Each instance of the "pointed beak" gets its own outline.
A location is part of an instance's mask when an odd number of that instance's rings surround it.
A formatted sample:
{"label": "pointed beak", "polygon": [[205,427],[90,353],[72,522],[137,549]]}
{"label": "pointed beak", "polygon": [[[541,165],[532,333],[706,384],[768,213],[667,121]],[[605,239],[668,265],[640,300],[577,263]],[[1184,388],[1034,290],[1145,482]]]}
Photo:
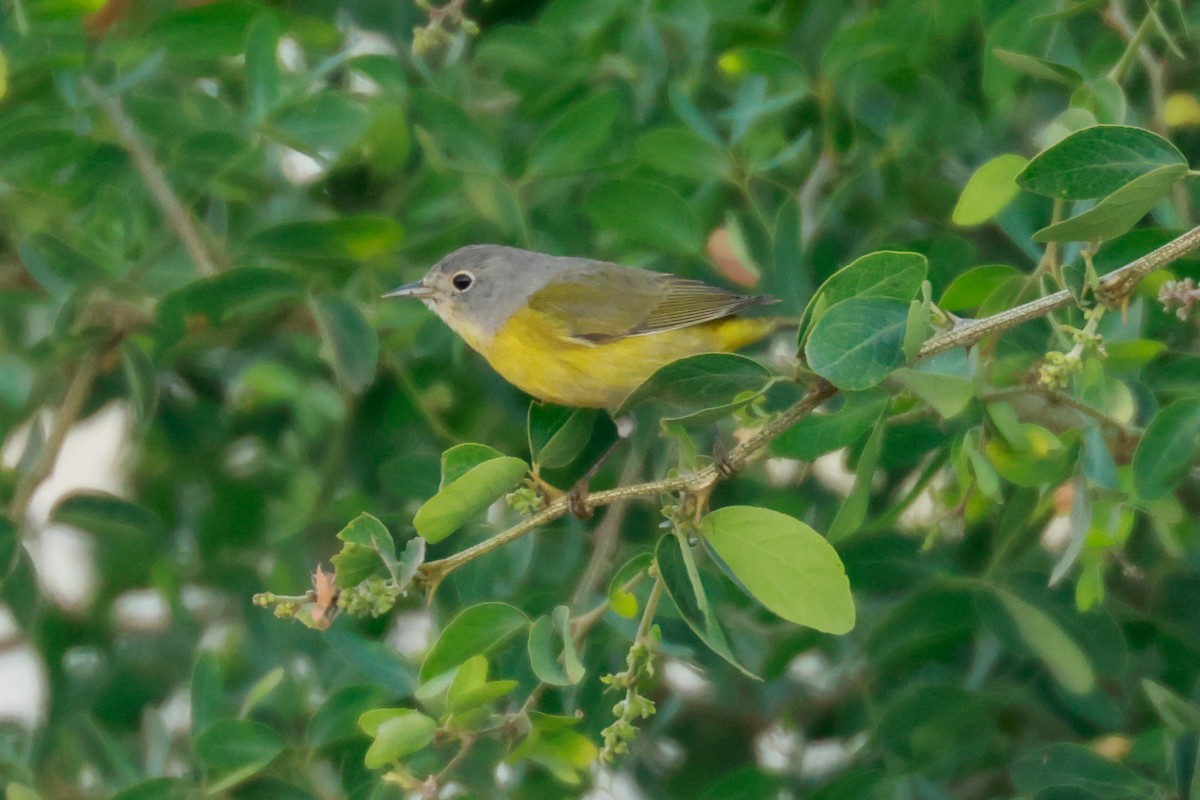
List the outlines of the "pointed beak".
{"label": "pointed beak", "polygon": [[425,285],[421,279],[404,285],[383,295],[382,298],[405,297],[427,298],[432,297],[435,293],[434,289]]}

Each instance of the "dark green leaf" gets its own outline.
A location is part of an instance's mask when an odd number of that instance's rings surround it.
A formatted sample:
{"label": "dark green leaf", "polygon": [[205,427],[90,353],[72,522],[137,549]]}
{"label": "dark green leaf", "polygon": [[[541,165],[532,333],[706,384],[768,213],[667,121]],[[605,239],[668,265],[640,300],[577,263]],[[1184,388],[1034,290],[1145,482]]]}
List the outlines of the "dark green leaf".
{"label": "dark green leaf", "polygon": [[1128,231],[1164,197],[1175,183],[1187,173],[1187,165],[1173,165],[1159,168],[1142,175],[1103,199],[1094,207],[1076,216],[1043,229],[1034,234],[1033,239],[1038,242],[1063,241],[1096,241],[1114,238]]}
{"label": "dark green leaf", "polygon": [[663,185],[643,180],[629,179],[612,181],[596,188],[588,196],[584,205],[587,214],[598,228],[616,232],[628,240],[674,253],[697,253],[701,247],[701,233],[699,224],[687,202],[675,191]]}
{"label": "dark green leaf", "polygon": [[589,441],[598,412],[593,409],[571,409],[534,400],[529,407],[527,429],[532,462],[543,468],[552,469],[565,467],[577,458]]}
{"label": "dark green leaf", "polygon": [[49,234],[37,234],[18,247],[20,257],[31,277],[56,300],[65,300],[72,292],[102,283],[108,278],[108,273],[91,259],[61,240]]}
{"label": "dark green leaf", "polygon": [[586,98],[569,108],[547,126],[531,145],[527,169],[532,175],[550,175],[580,171],[591,168],[595,155],[610,138],[610,132],[621,109],[617,94],[611,90]]}
{"label": "dark green leaf", "polygon": [[706,353],[679,359],[662,367],[626,397],[614,416],[619,416],[650,400],[659,400],[677,405],[708,406],[729,402],[734,396],[742,392],[754,392],[762,389],[771,378],[770,371],[751,359],[731,353]]}
{"label": "dark green leaf", "polygon": [[1134,483],[1139,497],[1145,500],[1152,500],[1167,496],[1182,481],[1195,458],[1197,447],[1197,437],[1200,433],[1200,399],[1188,398],[1174,401],[1153,417],[1134,453],[1133,465]]}
{"label": "dark green leaf", "polygon": [[1096,678],[1094,670],[1083,650],[1052,618],[1038,608],[1006,591],[995,589],[995,593],[1016,627],[1018,634],[1031,651],[1044,663],[1056,680],[1067,690],[1078,695],[1087,694],[1095,688]]}
{"label": "dark green leaf", "polygon": [[839,542],[859,532],[867,518],[875,472],[881,455],[886,426],[878,424],[872,430],[855,467],[856,472],[854,484],[849,494],[839,508],[829,528],[828,537],[830,542]]}
{"label": "dark green leaf", "polygon": [[274,13],[267,12],[260,15],[251,25],[247,34],[245,49],[246,112],[251,124],[259,124],[273,109],[279,96],[279,71],[277,53],[282,30],[278,19]]}
{"label": "dark green leaf", "polygon": [[277,113],[270,126],[276,138],[296,149],[316,154],[322,154],[326,152],[340,153],[356,144],[366,132],[370,123],[370,113],[363,104],[347,95],[335,90],[325,90]]}
{"label": "dark green leaf", "polygon": [[285,744],[280,735],[267,725],[249,720],[235,719],[223,719],[215,722],[196,738],[194,745],[197,757],[216,773],[217,779],[209,784],[208,791],[219,792],[245,781],[262,770],[284,750]]}
{"label": "dark green leaf", "polygon": [[787,430],[772,442],[772,451],[779,455],[802,460],[810,461],[826,453],[854,444],[879,421],[887,402],[887,395],[881,391],[847,392],[846,401],[842,407],[830,413],[809,415]]}
{"label": "dark green leaf", "polygon": [[730,664],[749,677],[756,678],[735,656],[721,627],[709,604],[708,597],[689,546],[676,535],[666,535],[660,539],[655,552],[655,564],[667,594],[674,603],[684,621],[706,646]]}
{"label": "dark green leaf", "polygon": [[370,385],[374,378],[378,359],[379,345],[377,336],[358,308],[339,294],[327,293],[314,298],[313,309],[319,329],[331,356],[333,368],[340,384],[354,394],[359,394]]}
{"label": "dark green leaf", "polygon": [[1154,796],[1150,785],[1128,768],[1101,755],[1089,748],[1072,743],[1060,742],[1036,750],[1019,759],[1012,767],[1012,780],[1019,792],[1031,797],[1045,789],[1058,787],[1080,789],[1088,797],[1098,800],[1121,800],[1125,798],[1144,798]]}
{"label": "dark green leaf", "polygon": [[729,171],[728,158],[718,145],[686,128],[663,128],[642,135],[635,144],[635,155],[652,167],[665,174],[700,181],[723,179]]}
{"label": "dark green leaf", "polygon": [[380,686],[356,685],[339,689],[323,702],[312,717],[307,730],[306,740],[312,747],[317,748],[352,738],[358,734],[357,720],[368,709],[379,706],[387,700],[388,692]]}
{"label": "dark green leaf", "polygon": [[851,297],[835,304],[822,315],[813,328],[804,349],[809,366],[840,389],[861,390],[875,386],[904,362],[903,345],[909,303],[882,297]]}
{"label": "dark green leaf", "polygon": [[1181,167],[1186,170],[1187,163],[1180,152],[1170,142],[1144,129],[1115,125],[1098,125],[1075,132],[1034,158],[1016,180],[1024,188],[1055,199],[1074,200],[1097,198],[1109,195],[1138,178],[1166,167]]}
{"label": "dark green leaf", "polygon": [[485,462],[504,457],[503,453],[489,446],[475,443],[463,443],[452,447],[443,452],[441,458],[441,476],[439,489],[443,489],[448,485],[456,481],[473,468]]}
{"label": "dark green leaf", "polygon": [[66,496],[56,505],[51,513],[51,518],[57,522],[74,526],[102,537],[134,537],[162,532],[164,523],[151,511],[118,496],[96,491],[81,491]]}
{"label": "dark green leaf", "polygon": [[181,8],[161,18],[150,29],[148,37],[155,47],[161,48],[172,57],[199,60],[239,55],[246,40],[246,31],[262,7],[247,3],[222,1],[201,5]]}

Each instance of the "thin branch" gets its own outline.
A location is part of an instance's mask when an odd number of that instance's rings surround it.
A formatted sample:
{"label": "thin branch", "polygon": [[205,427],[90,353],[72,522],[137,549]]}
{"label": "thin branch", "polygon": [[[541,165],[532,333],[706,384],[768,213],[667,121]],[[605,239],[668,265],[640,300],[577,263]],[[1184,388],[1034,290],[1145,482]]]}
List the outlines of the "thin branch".
{"label": "thin branch", "polygon": [[31,501],[37,489],[53,471],[67,434],[81,412],[97,376],[99,367],[99,356],[92,351],[82,356],[66,387],[61,404],[54,416],[50,432],[34,465],[18,482],[9,508],[9,518],[19,529],[23,524]]}
{"label": "thin branch", "polygon": [[213,276],[219,271],[216,263],[207,250],[198,227],[187,209],[169,185],[162,170],[143,141],[133,122],[126,114],[118,98],[106,93],[91,80],[85,77],[84,84],[91,97],[99,106],[112,126],[119,142],[131,157],[135,168],[141,177],[169,227],[176,233],[200,273],[206,276]]}
{"label": "thin branch", "polygon": [[[838,392],[837,388],[820,378],[818,383],[799,401],[787,409],[751,437],[731,450],[725,459],[694,472],[650,482],[615,488],[589,495],[586,502],[591,509],[630,499],[682,492],[700,492],[741,469],[769,443]],[[953,328],[927,340],[916,358],[921,359],[958,347],[969,347],[988,335],[1004,331],[1075,302],[1068,291],[1064,290],[982,319],[959,320]],[[1121,305],[1141,278],[1200,246],[1200,225],[1168,243],[1105,276],[1096,291],[1097,298],[1109,305]],[[456,569],[567,514],[568,502],[565,496],[554,501],[534,515],[482,542],[445,558],[425,563],[420,569],[421,579],[434,586]]]}
{"label": "thin branch", "polygon": [[[1004,331],[1072,304],[1074,300],[1066,289],[982,319],[965,319],[958,321],[952,329],[938,334],[926,341],[918,355],[919,360],[958,347],[969,347],[988,335]],[[1117,306],[1124,302],[1136,284],[1147,275],[1200,246],[1200,225],[1168,243],[1103,277],[1096,292],[1097,297],[1108,305]]]}

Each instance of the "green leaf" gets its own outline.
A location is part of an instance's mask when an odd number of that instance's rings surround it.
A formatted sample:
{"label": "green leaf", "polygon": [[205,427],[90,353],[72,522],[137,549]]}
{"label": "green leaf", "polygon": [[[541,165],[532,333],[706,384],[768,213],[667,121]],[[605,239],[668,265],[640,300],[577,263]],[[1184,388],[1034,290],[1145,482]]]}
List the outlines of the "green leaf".
{"label": "green leaf", "polygon": [[1124,800],[1128,798],[1146,798],[1160,796],[1150,784],[1127,767],[1103,756],[1088,747],[1068,742],[1059,742],[1033,751],[1020,758],[1012,767],[1012,782],[1023,796],[1045,798],[1043,791],[1056,788],[1077,790],[1079,794],[1055,795],[1063,797],[1090,798],[1094,800]]}
{"label": "green leaf", "polygon": [[1033,77],[1052,81],[1074,87],[1083,83],[1083,76],[1078,72],[1070,67],[1037,57],[1003,49],[997,48],[991,51],[997,59],[1020,72]]}
{"label": "green leaf", "polygon": [[1176,735],[1182,735],[1200,729],[1200,708],[1194,703],[1182,697],[1167,687],[1147,678],[1142,678],[1141,683],[1142,688],[1163,724]]}
{"label": "green leaf", "polygon": [[503,159],[499,147],[495,141],[460,104],[430,90],[420,90],[412,93],[412,106],[414,114],[421,127],[418,131],[418,138],[424,146],[433,145],[439,152],[426,155],[445,160],[457,168],[497,175],[503,171]]}
{"label": "green leaf", "polygon": [[743,666],[734,654],[716,617],[710,607],[706,592],[690,548],[679,536],[669,534],[660,538],[655,551],[655,565],[662,580],[666,592],[678,610],[681,617],[706,646],[745,675],[757,679],[756,675]]}
{"label": "green leaf", "polygon": [[192,670],[190,686],[190,699],[193,737],[197,736],[209,727],[221,712],[224,701],[224,689],[216,656],[210,652],[202,652],[197,658]]}
{"label": "green leaf", "polygon": [[38,234],[31,237],[17,248],[22,262],[32,278],[56,300],[63,301],[74,292],[105,282],[109,277],[108,272],[90,258],[51,234]]}
{"label": "green leaf", "polygon": [[379,352],[378,337],[357,306],[336,293],[326,293],[314,298],[312,308],[322,337],[331,356],[332,366],[340,384],[354,394],[359,394],[371,384],[375,376]]}
{"label": "green leaf", "polygon": [[277,113],[270,127],[276,138],[295,149],[321,155],[327,152],[338,154],[355,145],[367,131],[371,121],[370,112],[362,103],[339,91],[325,90]]}
{"label": "green leaf", "polygon": [[75,492],[64,497],[52,510],[51,519],[56,522],[74,526],[103,538],[114,537],[137,537],[158,533],[164,530],[164,523],[153,512],[127,500],[107,493],[92,490]]}
{"label": "green leaf", "polygon": [[425,747],[432,742],[438,726],[436,721],[413,709],[395,708],[370,710],[359,717],[359,727],[374,739],[364,758],[364,765],[369,769],[379,769],[400,758]]}
{"label": "green leaf", "polygon": [[908,311],[908,302],[870,296],[850,298],[837,303],[828,309],[814,325],[804,350],[809,366],[840,389],[861,390],[875,386],[904,362],[903,343]]}
{"label": "green leaf", "polygon": [[994,592],[1012,620],[1020,637],[1030,649],[1047,667],[1057,682],[1067,690],[1078,695],[1088,694],[1095,688],[1096,682],[1095,672],[1082,649],[1053,619],[1036,607],[1006,591],[996,588]]}
{"label": "green leaf", "polygon": [[853,444],[878,423],[888,400],[887,395],[881,391],[847,392],[845,403],[838,409],[830,413],[809,415],[775,439],[771,446],[772,452],[786,457],[809,461],[827,453]]}
{"label": "green leaf", "polygon": [[284,667],[276,667],[253,684],[247,692],[238,712],[238,718],[245,718],[264,700],[279,687],[285,675]]}
{"label": "green leaf", "polygon": [[585,200],[584,209],[597,228],[613,231],[631,241],[658,248],[671,253],[690,254],[699,252],[701,245],[701,232],[699,224],[687,202],[675,191],[663,185],[639,179],[627,179],[608,182],[594,189]]}
{"label": "green leaf", "polygon": [[636,142],[634,148],[636,156],[650,166],[667,175],[701,181],[725,178],[730,168],[728,157],[718,145],[686,128],[663,128],[643,134]]}
{"label": "green leaf", "polygon": [[898,251],[878,251],[861,257],[837,271],[824,282],[814,297],[823,299],[826,310],[844,300],[855,298],[889,298],[907,303],[917,296],[928,270],[928,262],[925,256],[917,253]]}
{"label": "green leaf", "polygon": [[[894,373],[895,379],[926,402],[942,417],[948,419],[956,416],[964,411],[976,394],[976,385],[972,379],[953,374],[936,371],[926,363],[922,363],[916,368],[901,368]],[[959,354],[963,351],[951,351]]]}
{"label": "green leaf", "polygon": [[259,5],[236,2],[217,2],[176,10],[160,18],[150,29],[147,36],[150,46],[162,49],[173,58],[203,60],[235,56],[241,53],[247,30],[261,9]]}
{"label": "green leaf", "polygon": [[277,55],[279,40],[281,36],[281,25],[273,12],[264,12],[252,23],[247,34],[245,51],[246,116],[252,124],[260,123],[273,109],[279,97],[279,69]]}
{"label": "green leaf", "polygon": [[594,409],[571,409],[535,400],[530,404],[527,421],[528,439],[532,462],[543,468],[555,469],[567,466],[577,458],[590,439],[598,412]]}
{"label": "green leaf", "polygon": [[1139,498],[1143,500],[1155,500],[1169,495],[1184,478],[1195,458],[1197,447],[1197,437],[1200,433],[1200,399],[1186,398],[1173,401],[1152,418],[1134,453],[1133,464],[1134,484]]}
{"label": "green leaf", "polygon": [[738,393],[760,391],[771,378],[771,372],[752,359],[732,353],[703,353],[679,359],[663,366],[629,394],[613,416],[618,417],[650,400],[659,400],[676,405],[709,406],[727,403]]}
{"label": "green leaf", "polygon": [[1033,236],[1034,241],[1041,242],[1062,241],[1096,241],[1114,238],[1128,231],[1164,197],[1175,183],[1187,173],[1187,165],[1173,165],[1159,168],[1140,176],[1102,200],[1092,208],[1076,216],[1038,231]]}
{"label": "green leaf", "polygon": [[41,800],[40,795],[33,790],[21,784],[12,782],[7,785],[5,792],[5,800]]}
{"label": "green leaf", "polygon": [[181,338],[204,323],[215,328],[239,316],[272,309],[301,296],[303,287],[295,277],[281,270],[241,266],[212,277],[193,281],[165,295],[158,305],[156,317],[160,326],[177,338]]}
{"label": "green leaf", "polygon": [[194,740],[195,755],[219,777],[207,785],[208,792],[218,793],[243,782],[261,771],[283,752],[285,744],[282,738],[269,726],[249,720],[239,719],[222,719],[211,724]]}
{"label": "green leaf", "polygon": [[487,602],[464,608],[448,624],[425,658],[420,671],[421,681],[427,681],[458,666],[471,657],[488,653],[529,625],[529,619],[522,611],[511,605],[500,602]]}
{"label": "green leaf", "polygon": [[[561,604],[554,609],[552,616],[543,615],[534,621],[529,631],[528,650],[533,671],[540,681],[557,686],[566,686],[578,684],[584,678],[585,670],[576,653],[570,623],[570,608]],[[553,642],[557,636],[559,643]]]}
{"label": "green leaf", "polygon": [[1028,165],[1028,160],[1018,155],[1004,154],[993,158],[977,168],[965,186],[952,213],[952,221],[958,225],[968,227],[978,225],[991,219],[1003,210],[1020,191],[1015,177]]}
{"label": "green leaf", "polygon": [[[145,350],[135,342],[127,340],[121,344],[122,365],[133,406],[140,421],[147,423],[152,419],[157,406],[159,393],[157,368]],[[3,403],[5,392],[3,382],[11,364],[5,363],[4,357],[0,355],[0,403]]]}
{"label": "green leaf", "polygon": [[1034,158],[1017,178],[1019,185],[1028,190],[1056,199],[1077,200],[1104,197],[1139,178],[1166,167],[1182,168],[1186,172],[1187,162],[1177,148],[1165,139],[1144,129],[1115,125],[1097,125],[1073,133]]}
{"label": "green leaf", "polygon": [[[112,800],[191,800],[195,796],[194,787],[184,780],[176,778],[154,778],[136,784],[112,796]],[[12,788],[16,784],[10,784],[6,800],[37,800],[37,795],[32,794],[25,796],[13,794]]]}
{"label": "green leaf", "polygon": [[504,457],[503,453],[496,449],[486,445],[475,443],[464,443],[451,447],[442,453],[439,489],[443,488],[459,479],[473,468],[485,462]]}
{"label": "green leaf", "polygon": [[339,532],[337,537],[345,543],[340,552],[331,559],[335,570],[334,577],[335,584],[340,590],[353,587],[376,572],[380,567],[395,561],[394,541],[390,532],[376,517],[364,512]]}
{"label": "green leaf", "polygon": [[418,534],[431,544],[439,542],[457,530],[462,525],[519,485],[528,470],[528,464],[514,457],[502,457],[483,462],[473,467],[460,477],[442,488],[420,508],[414,517],[413,524]]}
{"label": "green leaf", "polygon": [[700,523],[700,533],[733,574],[759,602],[788,621],[833,634],[844,634],[853,628],[855,620],[854,604],[845,570],[834,548],[819,534],[806,524],[787,515],[767,509],[748,506],[731,506],[708,513]]}
{"label": "green leaf", "polygon": [[364,261],[380,257],[393,251],[403,237],[403,229],[395,220],[371,216],[357,216],[326,220],[313,220],[285,223],[268,228],[251,237],[248,246],[258,252],[281,260],[318,261],[333,259],[344,259]]}
{"label": "green leaf", "polygon": [[531,145],[527,169],[531,175],[551,175],[583,171],[592,168],[593,157],[610,138],[610,133],[621,109],[616,92],[610,90],[588,97],[569,108],[546,127]]}
{"label": "green leaf", "polygon": [[943,294],[938,304],[941,309],[951,312],[957,312],[978,307],[1001,285],[1013,278],[1022,276],[1019,271],[1009,265],[986,265],[973,268],[955,278]]}

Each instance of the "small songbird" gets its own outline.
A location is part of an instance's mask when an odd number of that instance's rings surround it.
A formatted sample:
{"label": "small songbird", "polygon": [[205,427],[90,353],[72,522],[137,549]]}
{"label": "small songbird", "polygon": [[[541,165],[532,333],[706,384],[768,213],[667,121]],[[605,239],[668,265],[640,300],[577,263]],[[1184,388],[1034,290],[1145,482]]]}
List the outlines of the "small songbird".
{"label": "small songbird", "polygon": [[383,297],[418,297],[505,379],[533,397],[563,406],[617,409],[628,394],[662,366],[681,357],[707,352],[730,352],[759,340],[781,327],[779,318],[736,316],[742,309],[776,302],[768,295],[740,295],[698,281],[591,259],[553,256],[499,245],[472,245],[456,250],[434,265],[421,280],[402,286]]}

